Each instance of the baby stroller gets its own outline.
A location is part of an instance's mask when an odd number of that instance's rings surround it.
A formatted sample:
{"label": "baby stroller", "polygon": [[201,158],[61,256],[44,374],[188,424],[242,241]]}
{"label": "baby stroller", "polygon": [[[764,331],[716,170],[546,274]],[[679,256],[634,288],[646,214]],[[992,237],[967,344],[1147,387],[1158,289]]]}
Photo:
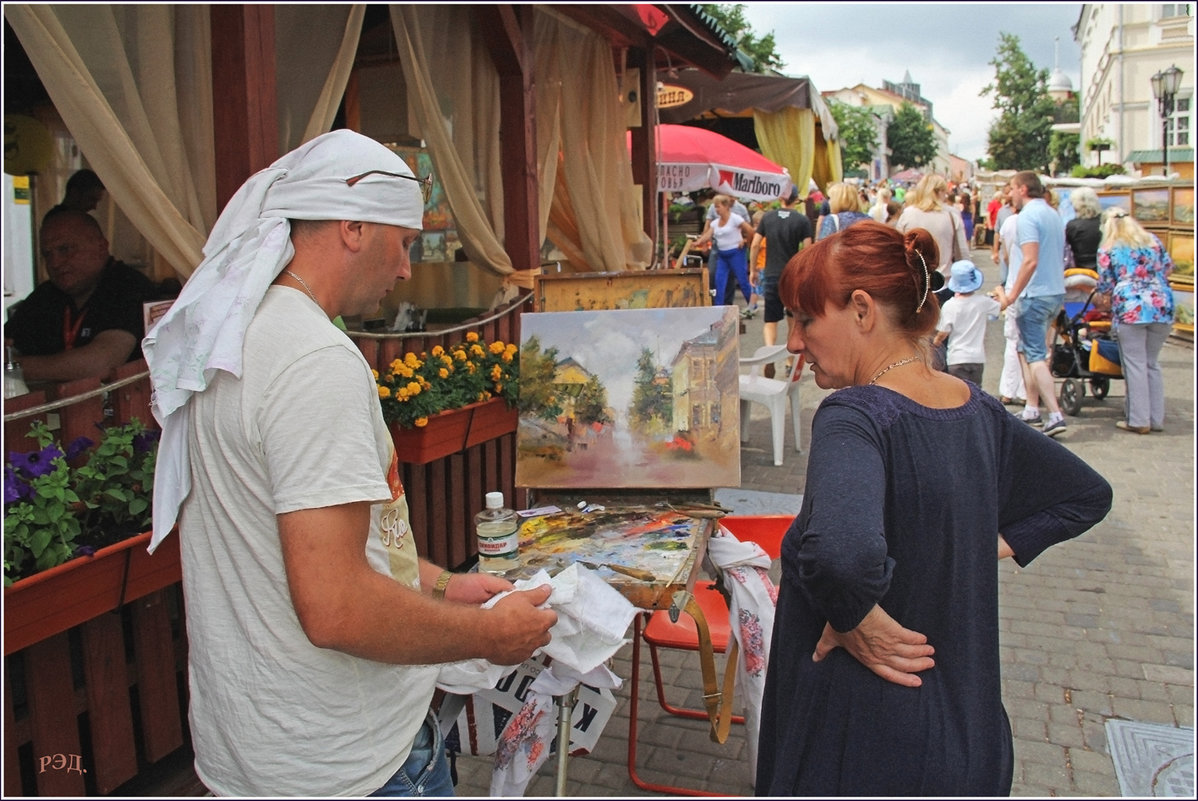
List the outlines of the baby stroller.
{"label": "baby stroller", "polygon": [[1111,379],[1123,379],[1117,343],[1111,334],[1111,315],[1092,306],[1098,278],[1096,271],[1084,268],[1071,268],[1065,272],[1066,293],[1063,306],[1054,323],[1054,340],[1052,348],[1051,372],[1054,377],[1063,379],[1059,394],[1059,404],[1062,411],[1074,417],[1079,413],[1087,381],[1094,398],[1101,400],[1107,396]]}

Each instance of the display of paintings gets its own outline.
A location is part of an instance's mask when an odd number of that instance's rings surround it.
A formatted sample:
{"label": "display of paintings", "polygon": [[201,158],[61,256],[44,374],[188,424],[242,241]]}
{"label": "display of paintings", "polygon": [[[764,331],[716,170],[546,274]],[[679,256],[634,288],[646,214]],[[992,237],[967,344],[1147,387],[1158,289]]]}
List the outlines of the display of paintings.
{"label": "display of paintings", "polygon": [[1132,190],[1132,215],[1144,226],[1167,225],[1170,219],[1170,191],[1168,187],[1137,189]]}
{"label": "display of paintings", "polygon": [[735,306],[525,313],[521,319],[520,374],[520,414],[517,434],[516,485],[535,488],[643,488],[734,487],[740,484],[738,349],[739,313]]}
{"label": "display of paintings", "polygon": [[1125,192],[1098,192],[1099,205],[1104,212],[1110,208],[1121,207],[1125,209],[1128,213],[1132,213],[1130,196]]}
{"label": "display of paintings", "polygon": [[[398,148],[392,148],[408,165],[416,176],[422,178],[429,175],[433,177],[431,192],[424,208],[422,236],[411,250],[412,262],[443,262],[453,260],[453,254],[448,249],[449,233],[453,232],[453,241],[457,241],[456,228],[443,187],[434,170],[431,158],[427,151],[419,148]],[[439,231],[439,237],[430,235]]]}
{"label": "display of paintings", "polygon": [[630,271],[619,273],[588,273],[539,276],[536,281],[537,310],[545,312],[572,311],[593,311],[607,309],[632,309],[710,305],[711,297],[707,287],[706,268],[645,271]]}
{"label": "display of paintings", "polygon": [[1170,232],[1167,245],[1170,257],[1174,264],[1173,276],[1188,276],[1192,279],[1194,275],[1194,233]]}
{"label": "display of paintings", "polygon": [[1194,187],[1172,187],[1172,218],[1173,224],[1189,226],[1194,225]]}

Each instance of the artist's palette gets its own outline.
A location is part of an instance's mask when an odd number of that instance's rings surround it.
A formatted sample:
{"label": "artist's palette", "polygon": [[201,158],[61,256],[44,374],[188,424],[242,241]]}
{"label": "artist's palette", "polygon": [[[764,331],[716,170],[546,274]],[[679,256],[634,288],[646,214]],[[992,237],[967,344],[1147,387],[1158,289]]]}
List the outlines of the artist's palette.
{"label": "artist's palette", "polygon": [[528,519],[520,527],[520,567],[506,573],[508,579],[526,578],[543,569],[551,575],[577,562],[584,563],[639,608],[662,608],[669,605],[669,595],[686,584],[699,550],[696,546],[704,543],[713,520],[695,517],[669,509],[636,506],[586,511],[561,511]]}

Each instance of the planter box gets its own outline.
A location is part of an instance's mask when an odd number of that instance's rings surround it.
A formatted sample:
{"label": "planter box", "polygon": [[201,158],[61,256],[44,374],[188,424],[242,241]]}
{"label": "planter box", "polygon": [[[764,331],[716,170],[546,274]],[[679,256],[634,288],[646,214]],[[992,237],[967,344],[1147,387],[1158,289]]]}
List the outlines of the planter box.
{"label": "planter box", "polygon": [[493,399],[440,413],[429,418],[427,426],[419,428],[404,428],[394,424],[390,425],[398,461],[412,464],[426,464],[516,431],[519,413],[500,398]]}
{"label": "planter box", "polygon": [[4,652],[6,656],[83,623],[124,604],[181,581],[181,566],[178,534],[168,537],[152,556],[146,550],[151,534],[147,532],[96,551],[93,556],[82,556],[14,583],[4,591]]}

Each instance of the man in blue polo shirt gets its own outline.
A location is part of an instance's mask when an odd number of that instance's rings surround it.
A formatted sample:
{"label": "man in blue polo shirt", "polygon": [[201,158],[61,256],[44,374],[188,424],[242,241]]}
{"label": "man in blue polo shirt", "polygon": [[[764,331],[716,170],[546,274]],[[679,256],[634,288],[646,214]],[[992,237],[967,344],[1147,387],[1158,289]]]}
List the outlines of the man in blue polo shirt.
{"label": "man in blue polo shirt", "polygon": [[[1043,424],[1044,433],[1054,437],[1066,431],[1066,423],[1056,398],[1054,381],[1049,368],[1047,338],[1049,325],[1062,307],[1065,292],[1064,279],[1064,226],[1060,216],[1045,200],[1045,188],[1034,171],[1021,171],[1011,178],[1010,192],[1013,208],[1018,214],[1016,246],[1022,254],[1022,262],[1005,304],[1016,303],[1020,342],[1018,346],[1028,402],[1020,418],[1032,425]],[[1050,414],[1042,421],[1039,403],[1042,398]]]}

